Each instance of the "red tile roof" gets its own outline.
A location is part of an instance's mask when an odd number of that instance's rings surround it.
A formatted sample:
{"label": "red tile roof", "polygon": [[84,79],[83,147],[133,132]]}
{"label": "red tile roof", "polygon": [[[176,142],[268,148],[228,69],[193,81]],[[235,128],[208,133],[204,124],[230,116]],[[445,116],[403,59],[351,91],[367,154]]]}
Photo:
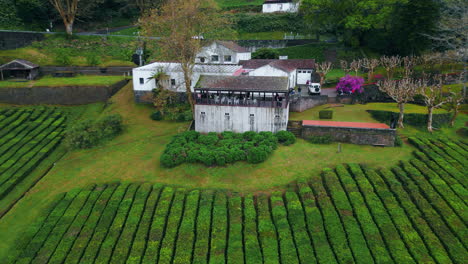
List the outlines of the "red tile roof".
{"label": "red tile roof", "polygon": [[391,128],[387,125],[382,123],[369,123],[353,122],[349,122],[327,121],[307,120],[303,120],[303,125],[306,126],[317,126],[336,127],[340,127],[359,128],[363,128],[382,129],[389,129]]}

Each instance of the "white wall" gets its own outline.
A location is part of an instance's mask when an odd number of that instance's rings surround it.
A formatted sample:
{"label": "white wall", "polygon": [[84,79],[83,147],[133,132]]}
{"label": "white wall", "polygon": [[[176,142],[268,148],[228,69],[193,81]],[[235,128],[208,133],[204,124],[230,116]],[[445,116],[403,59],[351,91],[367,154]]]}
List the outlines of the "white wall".
{"label": "white wall", "polygon": [[[201,52],[197,54],[196,63],[200,63],[223,64],[238,64],[239,60],[250,59],[251,53],[238,53],[227,48],[222,45],[217,43],[218,42],[214,42],[208,46],[203,47]],[[212,58],[213,54],[218,56],[218,61],[213,61]],[[231,61],[225,61],[224,56],[231,56]],[[201,62],[200,57],[204,57],[206,62]]]}
{"label": "white wall", "polygon": [[268,4],[263,4],[262,11],[263,13],[282,12],[297,12],[298,10],[299,4],[297,3],[270,3]]}
{"label": "white wall", "polygon": [[289,73],[271,66],[270,65],[266,65],[259,68],[253,70],[248,73],[249,76],[263,76],[284,77],[288,77],[289,80],[288,83],[289,88],[293,88],[295,85],[295,71],[293,71]]}
{"label": "white wall", "polygon": [[[268,131],[275,132],[287,129],[287,125],[289,114],[289,106],[285,108],[253,107],[227,106],[211,105],[195,105],[195,130],[202,133],[215,132],[220,133],[226,131],[231,131],[241,133],[248,131],[256,131],[254,132]],[[249,116],[253,113],[253,117]],[[201,115],[203,111],[205,114]]]}

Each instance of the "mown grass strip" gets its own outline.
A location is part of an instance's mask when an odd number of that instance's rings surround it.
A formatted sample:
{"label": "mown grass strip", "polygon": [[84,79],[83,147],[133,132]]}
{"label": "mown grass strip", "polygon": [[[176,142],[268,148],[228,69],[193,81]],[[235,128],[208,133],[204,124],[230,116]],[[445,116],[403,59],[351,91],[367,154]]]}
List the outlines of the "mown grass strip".
{"label": "mown grass strip", "polygon": [[143,259],[147,241],[149,234],[153,215],[161,193],[162,188],[160,184],[153,185],[153,189],[148,198],[146,206],[135,236],[129,256],[126,263],[133,264],[140,263]]}
{"label": "mown grass strip", "polygon": [[303,180],[299,180],[297,183],[298,191],[301,203],[304,211],[307,228],[307,230],[312,240],[315,250],[317,254],[317,261],[320,263],[337,263],[336,259],[330,244],[328,240],[323,220],[322,215],[315,201],[315,198],[312,191],[307,182]]}
{"label": "mown grass strip", "polygon": [[336,173],[329,169],[324,169],[322,175],[322,179],[325,188],[328,192],[342,222],[348,238],[348,242],[355,258],[356,263],[373,263],[374,261],[361,230],[360,226],[357,220],[354,216],[353,209],[337,177]]}
{"label": "mown grass strip", "polygon": [[372,214],[387,243],[388,248],[394,259],[398,263],[416,263],[407,249],[408,245],[403,242],[402,238],[385,208],[380,200],[374,191],[372,186],[363,173],[359,165],[355,164],[350,164],[348,165],[354,180],[355,180],[360,191],[363,195],[366,203]]}
{"label": "mown grass strip", "polygon": [[291,226],[299,257],[300,263],[317,263],[313,246],[306,227],[305,220],[304,211],[302,205],[296,192],[289,191],[285,193],[287,213],[289,222]]}
{"label": "mown grass strip", "polygon": [[210,264],[219,263],[226,263],[226,257],[227,239],[228,221],[227,202],[227,198],[225,193],[221,191],[216,191],[215,196],[213,207],[212,216],[211,236],[210,245],[209,262]]}
{"label": "mown grass strip", "polygon": [[53,229],[64,213],[81,190],[76,189],[67,193],[65,196],[53,211],[39,231],[29,243],[28,245],[20,255],[16,262],[17,263],[30,263],[42,246],[44,242],[47,238]]}
{"label": "mown grass strip", "polygon": [[[126,221],[130,210],[135,200],[135,196],[137,192],[141,185],[135,184],[131,184],[128,188],[126,193],[124,197],[120,203],[118,210],[115,216],[104,240],[100,246],[99,250],[94,263],[109,263],[111,259],[113,252],[120,237],[121,233]],[[90,256],[89,261],[94,260]]]}
{"label": "mown grass strip", "polygon": [[75,241],[70,251],[65,260],[65,263],[79,263],[82,256],[87,246],[89,241],[95,232],[96,225],[97,225],[101,217],[101,216],[118,185],[119,184],[112,184],[107,187],[94,205],[93,209],[79,235]]}
{"label": "mown grass strip", "polygon": [[157,263],[158,254],[161,244],[162,239],[166,228],[168,214],[171,207],[174,196],[174,189],[169,187],[165,187],[162,191],[153,216],[150,230],[148,236],[147,246],[145,252],[142,263]]}
{"label": "mown grass strip", "polygon": [[436,263],[432,257],[430,251],[427,249],[423,239],[412,225],[405,212],[400,206],[391,192],[387,189],[385,184],[376,171],[364,167],[363,169],[368,180],[373,186],[378,196],[391,216],[396,227],[399,231],[407,245],[409,245],[409,251],[418,263]]}
{"label": "mown grass strip", "polygon": [[320,181],[314,180],[309,181],[309,182],[313,191],[315,197],[316,197],[318,206],[322,214],[325,226],[330,243],[332,246],[336,257],[339,263],[354,263],[355,261],[348,243],[347,242],[348,240],[343,226],[340,220],[339,216],[334,207],[330,199],[327,195],[326,191]]}
{"label": "mown grass strip", "polygon": [[196,190],[189,192],[186,198],[185,209],[183,215],[182,221],[179,228],[175,251],[173,261],[173,263],[181,264],[190,263],[192,258],[195,235],[195,229],[197,213],[197,209],[199,205],[200,191]]}
{"label": "mown grass strip", "polygon": [[[422,162],[416,159],[413,159],[409,162],[421,173],[410,174],[416,178],[414,178],[417,183],[424,189],[426,185],[432,187],[434,191],[438,192],[440,195],[454,211],[461,219],[465,223],[468,221],[467,208],[465,201],[454,192],[440,176],[430,169]],[[462,196],[467,196],[468,192],[467,193],[466,188],[464,194]]]}
{"label": "mown grass strip", "polygon": [[279,241],[277,235],[277,231],[272,219],[271,215],[271,211],[269,203],[269,197],[265,195],[260,195],[256,197],[257,212],[258,234],[262,251],[263,259],[265,263],[280,263],[279,250]]}
{"label": "mown grass strip", "polygon": [[97,186],[91,193],[84,207],[80,210],[75,219],[71,224],[67,231],[60,242],[55,251],[49,260],[49,264],[55,264],[62,263],[65,259],[71,248],[75,240],[79,235],[96,202],[106,187],[105,184],[101,186]]}
{"label": "mown grass strip", "polygon": [[419,151],[417,151],[414,153],[416,157],[430,168],[440,177],[444,180],[446,184],[450,186],[450,187],[461,199],[465,204],[466,206],[468,199],[466,189],[460,182],[449,174],[441,167],[436,163],[428,158],[427,155]]}
{"label": "mown grass strip", "polygon": [[111,259],[111,263],[125,263],[132,245],[135,233],[141,220],[142,214],[143,214],[147,199],[151,191],[152,186],[146,183],[141,185],[135,195],[135,197],[130,210],[126,219],[125,224],[120,234],[119,239],[116,243],[113,250]]}
{"label": "mown grass strip", "polygon": [[255,209],[253,197],[252,195],[248,195],[244,197],[243,207],[244,209],[243,224],[244,222],[244,245],[245,263],[252,264],[263,263],[261,250],[258,235],[257,225],[256,221],[257,217],[257,213]]}
{"label": "mown grass strip", "polygon": [[180,188],[176,190],[173,202],[171,206],[169,214],[167,220],[167,224],[165,228],[165,231],[158,256],[158,263],[169,263],[172,261],[179,228],[182,218],[186,196],[186,189]]}
{"label": "mown grass strip", "polygon": [[65,233],[75,219],[78,214],[86,203],[90,194],[92,193],[95,186],[91,186],[83,189],[76,197],[72,202],[58,222],[54,228],[45,240],[43,245],[31,263],[48,263],[51,256],[54,252],[57,246],[60,242]]}
{"label": "mown grass strip", "polygon": [[242,218],[243,214],[242,201],[242,197],[236,194],[231,194],[228,198],[229,224],[228,238],[227,259],[227,264],[243,264],[244,262],[243,232],[243,225]]}
{"label": "mown grass strip", "polygon": [[402,167],[410,178],[413,179],[416,188],[412,191],[417,191],[426,198],[448,226],[460,240],[466,248],[466,241],[465,241],[468,237],[466,226],[460,218],[439,194],[435,191],[431,185],[424,180],[422,180],[422,177],[417,169],[412,166],[409,162],[402,161],[401,164]]}
{"label": "mown grass strip", "polygon": [[[432,230],[443,243],[445,248],[452,257],[452,260],[457,263],[465,263],[466,251],[464,246],[447,225],[440,215],[434,210],[429,202],[421,194],[418,188],[402,169],[396,166],[393,171],[402,184],[401,184],[412,201],[422,213],[426,222],[430,225]],[[388,175],[382,174],[385,178]],[[397,185],[393,184],[394,188]],[[403,193],[399,192],[402,196]],[[387,182],[390,179],[386,179]],[[401,198],[400,201],[404,201]]]}
{"label": "mown grass strip", "polygon": [[299,263],[299,259],[297,249],[288,219],[287,211],[286,210],[282,196],[281,192],[275,192],[270,198],[272,214],[273,221],[277,230],[278,234],[281,263]]}
{"label": "mown grass strip", "polygon": [[450,263],[451,259],[443,244],[424,217],[418,208],[417,205],[412,202],[411,198],[404,189],[401,183],[389,169],[381,169],[379,175],[381,177],[373,177],[372,179],[377,190],[388,190],[395,198],[399,205],[405,212],[411,222],[413,227],[417,230],[423,241],[431,252],[431,254],[438,263]]}
{"label": "mown grass strip", "polygon": [[347,170],[343,165],[338,165],[336,168],[336,172],[347,197],[350,202],[354,212],[362,228],[362,231],[367,241],[373,241],[368,243],[369,248],[371,251],[376,263],[392,263],[394,262],[388,250],[388,248],[381,232],[377,225],[375,220],[366,204],[363,196],[360,192],[356,183]]}

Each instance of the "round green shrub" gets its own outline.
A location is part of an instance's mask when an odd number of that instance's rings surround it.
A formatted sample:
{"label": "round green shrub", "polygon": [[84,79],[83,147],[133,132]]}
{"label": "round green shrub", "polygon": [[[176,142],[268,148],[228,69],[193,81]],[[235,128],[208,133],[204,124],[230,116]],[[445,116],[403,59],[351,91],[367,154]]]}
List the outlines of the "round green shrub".
{"label": "round green shrub", "polygon": [[218,136],[215,134],[200,134],[197,141],[198,141],[198,143],[205,145],[215,145],[219,140]]}
{"label": "round green shrub", "polygon": [[278,142],[284,145],[290,145],[295,143],[296,139],[295,135],[288,131],[280,131],[275,134],[278,140]]}
{"label": "round green shrub", "polygon": [[257,164],[262,162],[266,160],[268,156],[268,154],[263,148],[255,147],[250,149],[247,155],[247,162],[254,164]]}
{"label": "round green shrub", "polygon": [[243,135],[244,140],[250,141],[254,140],[252,139],[258,134],[252,131],[246,131],[248,132],[244,132]]}
{"label": "round green shrub", "polygon": [[158,121],[162,120],[163,117],[160,111],[157,111],[153,112],[150,116],[152,120]]}

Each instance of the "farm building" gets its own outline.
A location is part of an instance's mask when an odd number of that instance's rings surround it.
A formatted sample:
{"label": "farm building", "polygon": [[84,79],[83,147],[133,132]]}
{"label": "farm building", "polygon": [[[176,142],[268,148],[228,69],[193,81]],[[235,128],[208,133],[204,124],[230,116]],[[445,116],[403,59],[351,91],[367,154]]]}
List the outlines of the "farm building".
{"label": "farm building", "polygon": [[298,12],[299,6],[299,2],[296,2],[292,0],[265,0],[262,7],[262,12],[264,13],[285,12],[289,12],[291,13]]}
{"label": "farm building", "polygon": [[15,60],[0,66],[0,76],[1,80],[10,79],[8,78],[19,79],[32,80],[36,78],[39,74],[39,66],[29,61],[21,59],[15,59]]}
{"label": "farm building", "polygon": [[289,116],[289,102],[288,79],[284,77],[242,76],[218,76],[202,75],[195,87],[194,97],[195,101],[195,130],[199,132],[216,132],[231,131],[239,133],[249,131],[259,132],[263,131],[278,132],[276,131],[286,130]]}

